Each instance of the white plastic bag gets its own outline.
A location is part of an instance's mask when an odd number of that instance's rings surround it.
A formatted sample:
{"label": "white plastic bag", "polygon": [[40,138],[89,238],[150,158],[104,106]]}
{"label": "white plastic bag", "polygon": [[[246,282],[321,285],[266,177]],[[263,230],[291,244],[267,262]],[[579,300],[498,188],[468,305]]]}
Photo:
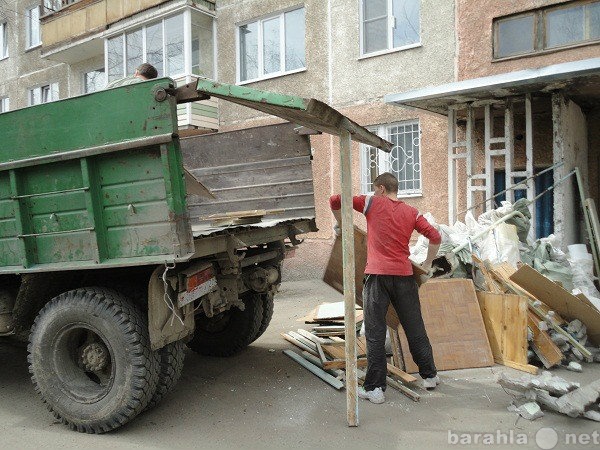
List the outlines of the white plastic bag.
{"label": "white plastic bag", "polygon": [[480,257],[483,261],[488,260],[493,264],[497,264],[502,262],[506,262],[517,268],[517,263],[521,261],[519,249],[519,241],[516,226],[502,223],[489,232],[478,245],[480,252]]}

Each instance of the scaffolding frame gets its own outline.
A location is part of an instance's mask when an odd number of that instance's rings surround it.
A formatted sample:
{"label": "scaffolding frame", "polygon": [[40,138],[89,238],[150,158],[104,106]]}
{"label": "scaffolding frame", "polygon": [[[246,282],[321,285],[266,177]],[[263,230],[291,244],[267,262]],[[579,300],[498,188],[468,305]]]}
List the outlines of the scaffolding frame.
{"label": "scaffolding frame", "polygon": [[[476,193],[483,192],[486,200],[484,204],[486,212],[495,208],[494,199],[495,172],[496,162],[500,160],[499,165],[505,169],[506,200],[514,202],[514,188],[521,189],[522,183],[516,183],[514,179],[522,177],[526,179],[526,198],[531,201],[535,196],[535,181],[532,177],[534,172],[533,151],[533,119],[531,94],[526,94],[518,98],[513,97],[500,101],[496,100],[482,101],[450,106],[448,110],[448,170],[449,204],[448,217],[451,224],[460,219],[457,212],[459,200],[458,183],[459,164],[464,160],[466,179],[466,210],[471,210],[476,202]],[[514,123],[514,105],[520,101],[524,101],[525,109],[525,170],[514,171],[514,144],[515,140]],[[483,171],[477,172],[475,140],[476,114],[483,111],[484,142],[483,146],[484,158]],[[503,136],[495,136],[493,106],[503,108]],[[464,141],[458,138],[461,127],[460,121],[465,121],[464,130]],[[532,218],[532,223],[535,224],[535,206],[531,203],[529,207]],[[459,119],[459,112],[464,112],[464,119]],[[533,226],[530,231],[534,237],[535,230]]]}

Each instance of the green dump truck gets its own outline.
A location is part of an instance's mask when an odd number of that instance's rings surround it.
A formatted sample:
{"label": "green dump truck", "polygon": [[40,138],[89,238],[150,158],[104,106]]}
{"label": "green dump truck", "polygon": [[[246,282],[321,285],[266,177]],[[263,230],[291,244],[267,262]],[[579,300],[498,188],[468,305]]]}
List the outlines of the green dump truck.
{"label": "green dump truck", "polygon": [[[74,430],[96,434],[120,427],[142,411],[157,404],[173,387],[182,372],[185,345],[202,355],[228,356],[246,347],[264,333],[273,313],[273,299],[281,280],[281,266],[287,247],[298,244],[297,235],[315,230],[310,139],[294,125],[332,133],[344,127],[372,146],[386,143],[320,102],[201,80],[177,88],[171,79],[163,78],[0,114],[0,336],[28,335],[28,360],[33,385],[54,416]],[[210,96],[239,103],[294,122],[255,129],[182,138],[177,133],[177,104],[204,99]],[[237,213],[253,209],[254,215]]]}

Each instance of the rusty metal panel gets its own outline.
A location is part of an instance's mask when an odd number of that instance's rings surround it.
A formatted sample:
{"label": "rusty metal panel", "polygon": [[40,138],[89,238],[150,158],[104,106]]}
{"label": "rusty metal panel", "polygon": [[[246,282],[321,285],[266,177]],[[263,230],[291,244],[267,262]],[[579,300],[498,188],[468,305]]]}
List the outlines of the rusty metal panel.
{"label": "rusty metal panel", "polygon": [[181,140],[181,144],[184,166],[215,195],[214,200],[191,195],[187,196],[192,226],[208,221],[209,215],[252,210],[267,210],[267,219],[315,218],[315,211],[310,141],[308,136],[294,133],[295,124],[287,123],[228,132],[197,136]]}

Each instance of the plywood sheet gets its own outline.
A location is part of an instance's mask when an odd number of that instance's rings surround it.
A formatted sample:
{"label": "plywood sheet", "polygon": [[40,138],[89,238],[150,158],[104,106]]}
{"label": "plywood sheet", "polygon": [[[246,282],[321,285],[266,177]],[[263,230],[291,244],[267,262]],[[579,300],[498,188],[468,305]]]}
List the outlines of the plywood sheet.
{"label": "plywood sheet", "polygon": [[585,324],[587,328],[588,338],[596,345],[600,344],[600,311],[594,307],[588,299],[583,299],[573,295],[556,283],[547,278],[534,269],[526,265],[522,265],[515,273],[510,276],[510,280],[529,292],[552,309],[557,312],[564,318],[568,320],[579,319]]}
{"label": "plywood sheet", "polygon": [[488,292],[476,292],[493,356],[495,361],[501,365],[508,361],[524,365],[528,365],[527,356],[527,313],[528,307],[526,298],[518,295],[492,293]]}
{"label": "plywood sheet", "polygon": [[[432,280],[422,285],[419,291],[423,318],[432,347],[435,361],[438,370],[449,370],[492,366],[494,361],[472,280],[462,279],[446,279],[444,280]],[[417,372],[418,368],[411,357],[406,337],[401,327],[398,328],[406,366],[406,372],[412,373]]]}

